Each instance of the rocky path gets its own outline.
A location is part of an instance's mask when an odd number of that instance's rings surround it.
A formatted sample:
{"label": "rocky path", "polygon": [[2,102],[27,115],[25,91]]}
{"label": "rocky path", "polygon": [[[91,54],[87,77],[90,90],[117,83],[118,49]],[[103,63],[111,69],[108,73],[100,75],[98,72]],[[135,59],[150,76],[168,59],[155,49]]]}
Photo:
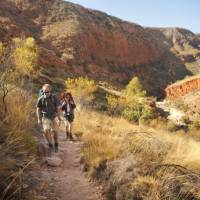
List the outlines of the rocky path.
{"label": "rocky path", "polygon": [[85,173],[81,172],[80,159],[80,154],[81,142],[76,142],[66,141],[65,138],[64,133],[62,133],[59,138],[60,142],[60,146],[59,153],[53,155],[52,154],[53,158],[58,158],[58,163],[61,157],[62,163],[59,167],[54,167],[46,165],[42,167],[40,181],[40,194],[36,196],[38,200],[48,199],[49,200],[103,200],[101,193],[100,187],[97,187],[94,183],[90,182]]}

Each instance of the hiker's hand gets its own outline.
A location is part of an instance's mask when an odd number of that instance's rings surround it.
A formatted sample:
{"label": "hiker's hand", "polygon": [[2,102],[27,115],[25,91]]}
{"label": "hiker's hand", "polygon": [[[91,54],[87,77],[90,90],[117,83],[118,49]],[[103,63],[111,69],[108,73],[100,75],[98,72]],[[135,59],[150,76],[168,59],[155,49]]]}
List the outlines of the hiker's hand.
{"label": "hiker's hand", "polygon": [[66,102],[65,100],[63,101],[61,106],[65,106]]}
{"label": "hiker's hand", "polygon": [[62,118],[58,117],[58,126],[62,125],[61,124],[61,119]]}
{"label": "hiker's hand", "polygon": [[42,125],[42,120],[40,119],[38,119],[38,125]]}

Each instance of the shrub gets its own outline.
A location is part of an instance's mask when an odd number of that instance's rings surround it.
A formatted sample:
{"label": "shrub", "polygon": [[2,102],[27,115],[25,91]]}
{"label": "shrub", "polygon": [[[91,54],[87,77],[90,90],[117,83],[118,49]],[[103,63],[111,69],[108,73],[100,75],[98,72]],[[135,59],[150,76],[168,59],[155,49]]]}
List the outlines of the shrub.
{"label": "shrub", "polygon": [[106,95],[107,102],[108,108],[109,113],[112,114],[117,115],[121,114],[122,111],[125,105],[125,99],[122,97],[120,97],[112,95]]}
{"label": "shrub", "polygon": [[13,53],[14,62],[17,70],[22,74],[25,75],[29,75],[34,72],[34,68],[36,67],[38,58],[38,49],[35,41],[34,38],[33,38],[30,37],[24,40],[23,40],[19,38],[16,38],[12,41],[14,41],[15,49]]}
{"label": "shrub", "polygon": [[67,91],[71,92],[75,98],[78,104],[83,105],[87,105],[92,102],[92,101],[94,98],[94,94],[97,89],[97,88],[94,81],[87,78],[80,77],[78,78],[68,78],[65,83]]}
{"label": "shrub", "polygon": [[108,95],[106,96],[108,105],[108,109],[110,113],[115,114],[120,114],[124,117],[130,121],[137,122],[139,122],[139,120],[145,121],[156,118],[155,112],[156,110],[150,105],[153,105],[153,101],[152,98],[145,97],[146,95],[146,91],[144,90],[142,85],[137,77],[134,77],[129,83],[126,87],[126,88],[123,92],[122,96],[120,97],[112,95]]}
{"label": "shrub", "polygon": [[[20,83],[23,81],[24,75],[28,75],[23,72],[27,71],[25,64],[32,61],[25,62],[23,60],[27,60],[31,57],[26,57],[28,51],[22,51],[16,48],[22,48],[20,47],[13,48],[0,45],[0,89],[0,159],[0,199],[23,199],[26,193],[22,190],[24,171],[31,167],[34,160],[35,160],[34,156],[36,152],[36,144],[32,134],[34,128],[33,119],[33,109],[34,107],[32,94],[25,90],[21,89],[23,85],[20,84],[15,82],[16,80],[20,79]],[[32,40],[30,39],[25,40],[27,48],[31,49]],[[9,59],[14,58],[19,59],[23,62],[13,62]],[[25,69],[21,71],[20,66]],[[22,41],[19,38],[18,41]]]}
{"label": "shrub", "polygon": [[149,106],[143,103],[137,102],[136,100],[136,102],[124,109],[122,113],[123,116],[130,121],[139,122],[139,120],[145,121],[155,118],[155,110]]}
{"label": "shrub", "polygon": [[140,81],[138,77],[134,77],[128,84],[126,87],[125,91],[124,92],[127,97],[128,98],[132,98],[130,97],[137,96],[142,97],[146,96],[146,92],[143,87],[143,86]]}

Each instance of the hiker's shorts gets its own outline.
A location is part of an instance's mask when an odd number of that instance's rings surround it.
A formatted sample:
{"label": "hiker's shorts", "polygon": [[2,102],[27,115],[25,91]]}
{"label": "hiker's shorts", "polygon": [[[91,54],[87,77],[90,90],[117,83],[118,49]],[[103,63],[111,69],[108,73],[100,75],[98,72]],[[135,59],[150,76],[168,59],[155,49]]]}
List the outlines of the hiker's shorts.
{"label": "hiker's shorts", "polygon": [[65,125],[68,125],[68,123],[72,123],[74,120],[74,114],[69,114],[71,115],[64,115],[64,120],[65,118],[64,122],[65,120]]}
{"label": "hiker's shorts", "polygon": [[44,131],[48,131],[46,130],[51,131],[57,131],[58,129],[58,123],[56,119],[57,118],[52,119],[44,118],[43,116],[42,120],[43,128]]}

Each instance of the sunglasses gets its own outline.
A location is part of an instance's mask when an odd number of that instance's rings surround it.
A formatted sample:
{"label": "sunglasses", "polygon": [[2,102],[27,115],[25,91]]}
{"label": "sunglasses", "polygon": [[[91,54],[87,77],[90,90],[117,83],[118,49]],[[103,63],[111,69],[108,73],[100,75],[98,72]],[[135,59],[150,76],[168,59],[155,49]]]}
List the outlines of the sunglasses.
{"label": "sunglasses", "polygon": [[50,93],[50,91],[46,91],[43,93],[47,94],[45,93]]}

